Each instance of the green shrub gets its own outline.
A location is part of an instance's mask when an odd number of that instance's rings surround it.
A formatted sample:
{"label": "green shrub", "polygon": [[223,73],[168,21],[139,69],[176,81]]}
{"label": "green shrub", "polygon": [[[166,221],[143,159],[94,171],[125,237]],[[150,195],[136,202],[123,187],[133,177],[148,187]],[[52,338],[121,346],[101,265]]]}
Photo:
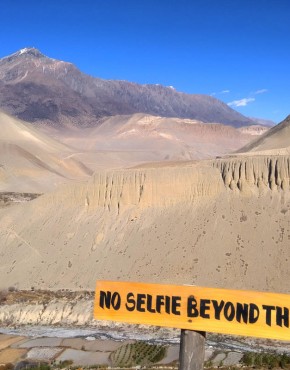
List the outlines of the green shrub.
{"label": "green shrub", "polygon": [[287,368],[290,363],[290,357],[286,354],[282,354],[282,355],[274,353],[259,353],[249,352],[244,354],[240,362],[244,365],[246,366],[263,367],[270,369],[277,368],[283,368],[283,369]]}
{"label": "green shrub", "polygon": [[144,366],[148,366],[155,363],[161,361],[164,357],[167,349],[163,346],[152,345],[145,342],[137,342],[132,344],[127,344],[120,347],[115,351],[111,353],[110,359],[113,366],[118,367],[133,367],[139,365]]}
{"label": "green shrub", "polygon": [[47,364],[42,363],[36,366],[29,366],[29,364],[26,368],[25,366],[25,370],[51,370],[51,366]]}
{"label": "green shrub", "polygon": [[[66,368],[71,366],[73,363],[73,361],[71,360],[63,360],[65,361],[60,361],[57,365],[56,367],[60,369]],[[49,370],[47,369],[39,369],[42,370]]]}

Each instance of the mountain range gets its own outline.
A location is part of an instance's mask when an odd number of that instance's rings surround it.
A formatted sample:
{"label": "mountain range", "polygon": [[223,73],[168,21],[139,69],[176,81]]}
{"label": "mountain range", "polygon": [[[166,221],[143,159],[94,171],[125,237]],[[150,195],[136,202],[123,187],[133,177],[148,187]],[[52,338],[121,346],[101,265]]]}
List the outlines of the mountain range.
{"label": "mountain range", "polygon": [[[6,112],[0,112],[1,135],[0,140],[0,241],[1,271],[5,279],[0,280],[0,289],[6,289],[10,286],[22,289],[33,287],[45,289],[94,289],[96,279],[162,282],[170,284],[190,284],[223,288],[289,292],[289,270],[290,158],[289,154],[290,118],[270,129],[256,125],[214,98],[198,95],[187,95],[162,86],[135,84],[123,81],[107,81],[84,75],[71,64],[47,58],[35,49],[24,49],[0,61],[1,107]],[[228,153],[243,147],[232,156]],[[29,124],[11,115],[24,118]]]}
{"label": "mountain range", "polygon": [[211,96],[196,94],[187,94],[177,91],[171,87],[167,87],[157,84],[147,84],[143,85],[126,81],[108,80],[93,77],[81,72],[77,67],[70,63],[50,58],[44,55],[35,48],[25,48],[0,60],[0,109],[19,118],[29,122],[40,123],[58,127],[67,126],[78,126],[85,127],[96,126],[105,117],[117,115],[127,115],[137,113],[144,113],[157,116],[166,117],[187,118],[209,123],[219,123],[239,127],[256,124],[249,118],[244,116],[232,109],[226,104]]}
{"label": "mountain range", "polygon": [[197,160],[223,155],[238,149],[253,140],[253,134],[242,130],[258,130],[254,135],[267,128],[260,126],[249,126],[238,129],[220,124],[205,124],[195,120],[152,116],[140,113],[132,115],[118,115],[104,119],[95,127],[87,127],[68,129],[59,129],[49,126],[36,126],[0,111],[0,124],[1,128],[0,143],[0,191],[27,192],[43,193],[53,189],[63,183],[85,179],[95,171],[104,169],[129,167],[148,162]]}

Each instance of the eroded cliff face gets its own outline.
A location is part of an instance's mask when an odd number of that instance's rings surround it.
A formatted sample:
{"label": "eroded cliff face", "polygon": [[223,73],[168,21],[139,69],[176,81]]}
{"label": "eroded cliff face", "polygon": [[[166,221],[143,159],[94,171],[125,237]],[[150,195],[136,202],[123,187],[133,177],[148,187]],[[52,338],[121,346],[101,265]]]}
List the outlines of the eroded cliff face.
{"label": "eroded cliff face", "polygon": [[69,301],[53,300],[48,303],[43,303],[39,302],[32,304],[17,303],[9,305],[5,304],[0,305],[0,325],[43,325],[84,326],[88,326],[98,325],[99,323],[93,319],[93,300],[80,299],[77,301]]}
{"label": "eroded cliff face", "polygon": [[290,170],[290,156],[253,156],[249,157],[236,157],[217,160],[213,161],[213,167],[217,168],[220,172],[224,183],[226,187],[232,190],[248,191],[252,189],[257,188],[262,191],[271,190],[289,190]]}
{"label": "eroded cliff face", "polygon": [[40,203],[52,202],[56,204],[63,203],[72,206],[79,204],[84,205],[88,211],[94,210],[98,208],[119,213],[126,207],[138,207],[138,209],[142,209],[150,207],[169,207],[181,203],[186,203],[191,202],[200,197],[210,197],[215,196],[223,190],[224,186],[217,169],[213,168],[209,165],[201,165],[189,163],[182,166],[163,166],[159,168],[142,168],[97,172],[90,181],[76,185],[64,186],[57,191],[47,195],[39,199]]}
{"label": "eroded cliff face", "polygon": [[153,164],[151,168],[138,168],[97,172],[89,182],[63,186],[57,191],[43,197],[39,202],[65,203],[72,206],[79,204],[85,205],[88,210],[99,208],[119,213],[123,209],[127,207],[137,207],[141,209],[152,207],[169,207],[182,203],[189,203],[205,197],[211,198],[228,190],[233,190],[245,194],[264,193],[269,190],[288,191],[290,183],[290,156],[255,156],[253,157],[234,157],[198,162],[188,162],[157,166]]}
{"label": "eroded cliff face", "polygon": [[15,286],[26,290],[32,287],[55,289],[63,288],[93,290],[97,279],[157,282],[243,289],[250,289],[289,292],[290,226],[289,157],[239,157],[200,162],[169,163],[165,166],[149,165],[138,168],[96,173],[90,181],[62,187],[31,202],[0,210],[1,223],[0,238],[1,272],[5,278],[1,280],[0,287]]}

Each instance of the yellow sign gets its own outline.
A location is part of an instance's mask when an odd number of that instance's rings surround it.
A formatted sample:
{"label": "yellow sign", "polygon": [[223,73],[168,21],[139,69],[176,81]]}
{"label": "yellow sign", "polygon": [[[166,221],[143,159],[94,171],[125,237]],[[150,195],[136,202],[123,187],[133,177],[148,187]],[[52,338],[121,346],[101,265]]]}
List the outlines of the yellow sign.
{"label": "yellow sign", "polygon": [[98,281],[96,287],[94,314],[95,319],[102,320],[109,320],[140,324],[144,324],[227,334],[259,337],[284,340],[290,340],[289,318],[290,300],[290,295],[259,292],[206,288],[191,286],[183,286],[122,282]]}

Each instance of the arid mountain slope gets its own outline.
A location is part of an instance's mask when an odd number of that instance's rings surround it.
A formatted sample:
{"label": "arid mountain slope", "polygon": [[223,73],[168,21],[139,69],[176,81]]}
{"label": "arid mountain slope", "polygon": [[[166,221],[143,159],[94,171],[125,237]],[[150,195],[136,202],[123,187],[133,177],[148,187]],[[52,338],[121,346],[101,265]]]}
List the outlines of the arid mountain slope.
{"label": "arid mountain slope", "polygon": [[270,120],[264,119],[253,117],[248,117],[259,125],[268,127],[272,127],[276,125],[276,123],[274,121]]}
{"label": "arid mountain slope", "polygon": [[255,136],[260,136],[267,132],[270,128],[270,127],[265,126],[257,124],[258,125],[246,126],[242,127],[238,129],[241,133],[250,135]]}
{"label": "arid mountain slope", "polygon": [[269,130],[260,137],[243,147],[238,151],[239,153],[258,154],[259,152],[262,154],[274,154],[272,155],[280,154],[284,155],[290,153],[290,115],[285,120],[280,123]]}
{"label": "arid mountain slope", "polygon": [[0,124],[1,128],[0,139],[0,191],[29,192],[41,192],[52,189],[58,184],[73,179],[87,178],[92,172],[83,163],[71,157],[73,150],[57,141],[45,135],[37,130],[21,121],[0,111]]}
{"label": "arid mountain slope", "polygon": [[104,119],[97,128],[78,128],[62,130],[46,126],[41,129],[23,121],[14,118],[0,111],[0,122],[1,126],[0,143],[1,163],[0,172],[0,191],[33,192],[43,192],[53,189],[60,183],[75,179],[82,179],[96,170],[103,169],[129,167],[148,162],[212,158],[226,154],[240,147],[251,139],[252,135],[242,134],[235,128],[219,124],[205,124],[195,120],[157,117],[141,114],[129,116],[117,116]]}
{"label": "arid mountain slope", "polygon": [[168,118],[143,114],[139,114],[118,116],[104,118],[97,127],[67,130],[56,130],[45,127],[45,132],[56,137],[60,141],[81,151],[89,151],[93,152],[97,151],[118,152],[120,156],[124,158],[125,153],[131,153],[131,160],[148,161],[203,159],[227,154],[239,148],[249,141],[253,139],[253,135],[259,134],[259,130],[251,129],[250,134],[246,132],[245,134],[238,129],[220,124],[205,124],[197,120],[174,118]]}
{"label": "arid mountain slope", "polygon": [[[290,173],[290,157],[259,157],[223,159],[194,163],[152,165],[142,168],[99,172],[85,184],[64,185],[54,192],[42,196],[28,203],[0,209],[1,224],[0,237],[1,270],[5,279],[1,280],[1,288],[13,285],[23,288],[37,287],[48,288],[94,289],[96,279],[115,279],[225,287],[230,288],[254,289],[289,292],[289,250],[290,230],[289,223],[290,201],[289,183]],[[23,218],[24,214],[30,216],[27,220]]]}
{"label": "arid mountain slope", "polygon": [[204,95],[191,95],[175,91],[171,88],[158,85],[142,85],[125,81],[104,80],[99,78],[94,78],[79,71],[73,64],[49,58],[44,55],[34,48],[26,48],[0,60],[0,108],[24,120],[31,122],[40,122],[56,126],[62,125],[89,126],[96,126],[98,121],[101,117],[122,114],[144,113],[166,117],[190,118],[206,122],[217,122],[237,127],[254,124],[252,120],[231,109],[228,105],[212,97]]}

